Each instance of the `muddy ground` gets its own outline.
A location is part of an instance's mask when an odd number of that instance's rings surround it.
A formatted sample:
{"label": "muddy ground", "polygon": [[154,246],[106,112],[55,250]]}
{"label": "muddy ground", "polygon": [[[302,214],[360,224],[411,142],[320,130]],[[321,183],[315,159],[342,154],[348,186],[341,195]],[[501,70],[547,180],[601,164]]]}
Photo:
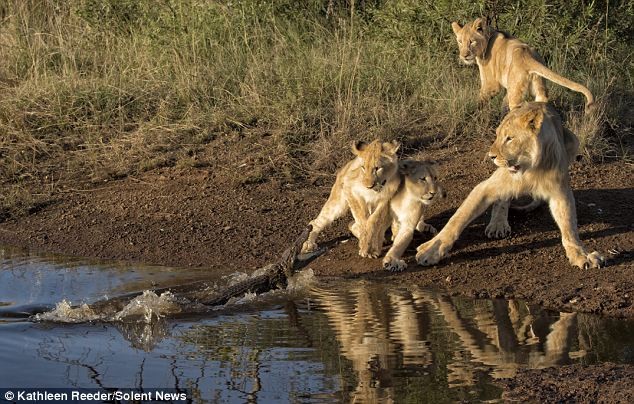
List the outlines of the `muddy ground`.
{"label": "muddy ground", "polygon": [[[273,261],[317,214],[328,195],[335,176],[287,180],[276,176],[253,182],[250,160],[243,152],[256,144],[266,148],[266,138],[235,135],[221,138],[208,145],[204,157],[208,165],[202,168],[162,168],[137,176],[95,185],[78,185],[61,189],[53,203],[28,216],[0,223],[0,243],[65,254],[187,267],[227,268],[249,271]],[[607,268],[586,270],[571,267],[566,259],[557,228],[546,206],[529,213],[511,213],[512,237],[500,240],[490,240],[483,235],[489,212],[469,226],[444,261],[434,267],[419,267],[414,261],[415,246],[431,237],[426,234],[417,235],[406,255],[410,268],[398,274],[383,272],[380,259],[365,259],[358,256],[356,240],[350,240],[346,225],[350,218],[340,220],[319,239],[331,248],[309,265],[319,276],[375,279],[397,284],[442,287],[452,293],[478,297],[520,298],[556,310],[589,312],[612,316],[634,318],[634,274],[634,167],[621,159],[596,163],[575,163],[571,169],[581,239],[588,249],[601,251],[609,259]],[[450,145],[429,144],[420,155],[438,160],[441,165],[441,178],[449,197],[427,210],[427,222],[440,229],[474,186],[495,169],[484,156],[491,139],[478,139]],[[577,366],[568,371],[537,372],[545,377],[570,381],[559,394],[574,394],[576,388],[584,390],[585,372],[601,375],[601,366],[586,368]],[[631,390],[634,386],[630,376],[629,381],[616,378]],[[530,396],[538,402],[543,396]]]}
{"label": "muddy ground", "polygon": [[549,402],[566,403],[634,403],[634,390],[632,381],[634,377],[634,367],[627,365],[618,365],[610,363],[603,364],[589,367],[576,365],[538,370],[524,370],[512,379],[503,380],[500,384],[504,387],[503,397],[504,401],[539,403]]}
{"label": "muddy ground", "polygon": [[[117,181],[88,186],[79,184],[60,190],[54,203],[29,216],[0,223],[0,243],[80,256],[127,260],[158,264],[215,268],[224,267],[249,271],[273,261],[317,214],[328,196],[334,177],[288,181],[273,177],[257,183],[251,183],[249,159],[242,150],[250,150],[255,142],[266,148],[266,139],[236,135],[214,141],[206,151],[209,167],[187,169],[165,168]],[[622,317],[634,317],[634,204],[634,166],[620,160],[600,163],[575,163],[571,169],[581,239],[588,249],[601,251],[609,259],[607,268],[586,270],[571,267],[566,259],[558,230],[546,206],[529,213],[510,213],[511,238],[491,241],[483,235],[489,211],[468,227],[447,257],[435,267],[420,267],[414,261],[415,246],[431,237],[427,234],[418,234],[407,254],[409,268],[403,273],[393,274],[381,270],[381,259],[365,259],[357,256],[357,240],[350,240],[346,225],[350,217],[340,220],[319,239],[331,249],[310,265],[318,275],[378,279],[396,283],[443,287],[452,292],[471,296],[519,298],[557,310],[582,311]],[[493,171],[493,164],[484,157],[490,141],[482,139],[449,146],[429,145],[420,155],[440,161],[442,183],[448,191],[448,198],[427,209],[426,220],[440,229],[473,187]]]}

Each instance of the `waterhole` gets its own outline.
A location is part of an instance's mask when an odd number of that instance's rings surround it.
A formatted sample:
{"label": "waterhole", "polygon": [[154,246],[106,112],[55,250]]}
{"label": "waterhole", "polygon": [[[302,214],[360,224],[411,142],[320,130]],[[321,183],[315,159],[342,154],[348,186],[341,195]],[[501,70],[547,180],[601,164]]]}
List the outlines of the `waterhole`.
{"label": "waterhole", "polygon": [[453,402],[463,400],[499,400],[501,393],[494,380],[513,376],[519,369],[557,366],[576,363],[634,363],[633,322],[578,313],[553,312],[519,301],[466,299],[416,287],[399,288],[375,282],[343,280],[316,280],[309,268],[300,272],[285,291],[241,296],[219,307],[202,307],[169,292],[157,293],[150,291],[174,285],[205,283],[210,292],[248,278],[249,274],[100,262],[32,254],[7,248],[0,248],[0,387],[97,388],[182,388],[194,402]]}

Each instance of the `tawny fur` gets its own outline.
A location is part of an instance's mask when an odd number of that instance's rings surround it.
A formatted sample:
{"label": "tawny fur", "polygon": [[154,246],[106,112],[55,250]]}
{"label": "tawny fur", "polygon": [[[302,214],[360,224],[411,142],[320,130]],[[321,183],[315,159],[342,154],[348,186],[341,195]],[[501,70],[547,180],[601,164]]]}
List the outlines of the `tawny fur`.
{"label": "tawny fur", "polygon": [[401,258],[411,241],[415,230],[421,232],[429,232],[435,235],[437,231],[433,226],[424,222],[423,212],[425,207],[446,196],[444,189],[437,182],[436,162],[409,160],[399,161],[399,173],[401,181],[398,191],[390,201],[390,215],[384,226],[384,231],[391,226],[393,244],[382,261],[384,269],[392,271],[402,271],[408,266]]}
{"label": "tawny fur", "polygon": [[496,132],[496,139],[489,152],[491,158],[498,167],[491,177],[476,186],[441,231],[431,240],[418,247],[416,258],[421,265],[433,265],[445,256],[466,226],[485,211],[490,205],[494,204],[491,221],[486,232],[503,232],[510,231],[507,216],[509,199],[531,194],[533,198],[546,201],[562,235],[562,241],[567,257],[572,265],[583,268],[591,267],[596,268],[604,265],[605,260],[597,251],[588,254],[579,240],[574,197],[571,189],[568,167],[576,154],[578,143],[576,136],[562,126],[559,116],[552,107],[545,103],[529,102],[510,112],[503,120]]}
{"label": "tawny fur", "polygon": [[356,157],[345,165],[338,173],[329,197],[318,216],[311,222],[313,229],[303,247],[302,252],[309,252],[317,249],[317,237],[321,231],[335,220],[350,211],[355,221],[350,226],[350,230],[359,241],[359,255],[363,257],[370,257],[375,258],[380,255],[384,239],[384,232],[379,231],[389,213],[389,201],[398,189],[399,183],[397,151],[400,145],[396,142],[384,143],[376,140],[369,144],[354,142],[352,150]]}
{"label": "tawny fur", "polygon": [[452,27],[459,45],[460,60],[466,64],[477,64],[480,72],[481,86],[479,98],[481,103],[486,101],[498,93],[503,86],[507,91],[506,99],[510,111],[520,106],[527,91],[531,92],[536,102],[547,102],[548,98],[544,78],[574,91],[582,93],[586,98],[586,111],[593,105],[594,98],[591,92],[584,86],[568,79],[554,72],[543,65],[541,57],[531,48],[520,40],[508,36],[491,28],[483,18],[479,18],[474,21],[463,26],[453,21]]}

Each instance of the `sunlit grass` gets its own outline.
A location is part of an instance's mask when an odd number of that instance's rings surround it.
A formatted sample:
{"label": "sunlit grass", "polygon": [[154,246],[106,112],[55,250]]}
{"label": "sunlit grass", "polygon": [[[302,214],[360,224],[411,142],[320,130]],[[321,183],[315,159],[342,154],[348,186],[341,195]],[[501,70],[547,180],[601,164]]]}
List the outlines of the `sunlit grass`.
{"label": "sunlit grass", "polygon": [[[32,205],[29,187],[52,189],[65,181],[100,181],[171,165],[187,168],[199,164],[191,158],[192,148],[204,148],[207,142],[237,127],[271,132],[276,146],[274,163],[262,175],[275,171],[293,177],[331,172],[348,154],[348,145],[353,138],[397,138],[414,148],[421,137],[433,137],[449,143],[468,137],[490,135],[500,118],[499,98],[484,110],[475,107],[479,83],[477,69],[458,66],[449,20],[469,18],[488,11],[475,2],[435,2],[431,5],[412,0],[367,2],[351,10],[349,3],[312,0],[304,2],[283,1],[129,0],[13,0],[1,7],[0,46],[4,52],[0,62],[0,182],[3,188],[20,187],[18,192],[2,192],[3,210]],[[610,11],[582,8],[576,21],[559,21],[546,10],[515,10],[515,3],[499,2],[499,26],[533,44],[553,69],[590,87],[599,102],[598,112],[589,118],[580,113],[584,102],[579,94],[551,85],[551,96],[581,140],[588,158],[624,155],[603,134],[606,124],[618,131],[631,129],[632,46],[613,32],[617,27],[601,25],[602,20],[612,21]]]}

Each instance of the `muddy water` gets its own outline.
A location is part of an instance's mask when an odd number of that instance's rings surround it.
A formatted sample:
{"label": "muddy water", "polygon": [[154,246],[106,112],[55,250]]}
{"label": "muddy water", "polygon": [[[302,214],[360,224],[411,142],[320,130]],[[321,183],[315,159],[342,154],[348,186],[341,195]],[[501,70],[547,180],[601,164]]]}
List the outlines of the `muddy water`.
{"label": "muddy water", "polygon": [[[517,301],[464,299],[414,287],[394,288],[388,285],[358,281],[317,281],[306,269],[290,284],[291,289],[258,296],[243,296],[222,307],[204,310],[170,295],[147,292],[153,288],[209,280],[218,288],[244,278],[247,274],[210,274],[206,271],[90,262],[57,257],[31,255],[0,247],[0,364],[0,387],[182,388],[193,401],[232,402],[444,402],[460,400],[497,400],[502,392],[494,383],[496,378],[512,377],[519,368],[539,368],[574,363],[621,362],[634,363],[633,322],[583,314],[551,312]],[[117,297],[147,291],[112,310],[91,303],[116,301]]]}

